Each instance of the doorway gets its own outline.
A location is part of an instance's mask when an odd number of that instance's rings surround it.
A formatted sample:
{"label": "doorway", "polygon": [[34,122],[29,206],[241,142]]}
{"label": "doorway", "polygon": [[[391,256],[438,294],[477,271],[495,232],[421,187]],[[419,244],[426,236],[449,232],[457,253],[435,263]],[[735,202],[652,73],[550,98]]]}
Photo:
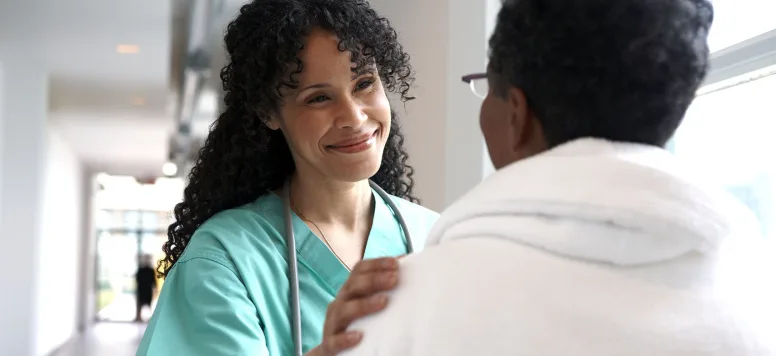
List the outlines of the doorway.
{"label": "doorway", "polygon": [[[167,228],[172,222],[172,209],[182,195],[183,182],[175,179],[158,179],[151,183],[141,183],[130,177],[102,176],[97,197],[95,226],[96,232],[96,243],[95,278],[97,321],[118,322],[133,322],[136,318],[136,285],[135,276],[143,256],[151,256],[154,263],[164,257],[162,247],[167,238]],[[145,308],[142,314],[143,320],[148,320],[152,314],[155,303],[149,308]],[[158,292],[162,286],[161,280],[157,280]]]}

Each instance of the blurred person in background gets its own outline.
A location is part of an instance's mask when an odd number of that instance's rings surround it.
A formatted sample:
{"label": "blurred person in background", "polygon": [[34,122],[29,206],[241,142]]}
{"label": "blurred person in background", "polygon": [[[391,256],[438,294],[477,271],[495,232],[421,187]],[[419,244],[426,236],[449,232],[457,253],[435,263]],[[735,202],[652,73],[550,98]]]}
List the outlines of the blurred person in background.
{"label": "blurred person in background", "polygon": [[151,308],[153,298],[157,288],[156,273],[153,263],[153,257],[150,255],[143,255],[140,259],[138,269],[135,276],[136,284],[136,322],[143,322],[142,314],[143,308],[146,307]]}
{"label": "blurred person in background", "polygon": [[227,27],[225,41],[229,62],[222,71],[225,110],[216,121],[189,176],[183,202],[175,206],[175,221],[170,227],[159,271],[167,277],[156,307],[138,351],[137,355],[262,355],[285,356],[294,354],[289,297],[289,269],[285,236],[283,193],[288,186],[298,258],[303,349],[309,355],[330,355],[359,343],[362,334],[345,330],[352,320],[384,308],[388,300],[377,292],[396,286],[397,257],[405,254],[409,246],[389,204],[369,187],[370,179],[387,192],[404,217],[416,247],[421,247],[438,214],[419,206],[413,194],[412,168],[408,165],[403,135],[386,93],[392,92],[406,102],[413,78],[409,60],[389,22],[374,11],[365,0],[255,0],[242,7],[238,16]]}
{"label": "blurred person in background", "polygon": [[[480,115],[480,125],[497,172],[446,210],[430,234],[425,251],[402,260],[400,286],[390,294],[391,302],[384,311],[356,321],[351,328],[363,331],[364,340],[346,356],[388,355],[677,356],[776,356],[776,271],[774,251],[766,249],[754,215],[729,194],[663,148],[678,128],[709,68],[707,38],[714,14],[709,0],[508,0],[503,3],[490,44],[488,73],[464,77],[465,81],[483,80],[487,87]],[[730,118],[731,131],[737,129],[735,118]]]}

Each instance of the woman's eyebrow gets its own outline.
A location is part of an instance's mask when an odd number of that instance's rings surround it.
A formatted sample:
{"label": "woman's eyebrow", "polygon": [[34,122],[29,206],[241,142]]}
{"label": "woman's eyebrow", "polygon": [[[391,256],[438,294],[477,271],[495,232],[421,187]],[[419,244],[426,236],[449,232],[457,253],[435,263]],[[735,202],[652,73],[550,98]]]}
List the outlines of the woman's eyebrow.
{"label": "woman's eyebrow", "polygon": [[373,74],[377,71],[375,66],[373,65],[366,65],[359,68],[357,68],[353,69],[352,79],[355,79],[365,74]]}
{"label": "woman's eyebrow", "polygon": [[[376,72],[376,68],[372,65],[367,65],[369,66],[364,66],[360,68],[354,69],[351,77],[353,81],[354,80],[359,77],[365,74],[372,74]],[[332,86],[330,83],[327,83],[318,83],[314,84],[295,90],[296,93],[301,92],[309,89],[313,89],[328,88]]]}
{"label": "woman's eyebrow", "polygon": [[299,92],[304,91],[308,89],[316,89],[332,87],[330,83],[318,83],[316,84],[310,85],[301,89],[296,90],[296,92]]}

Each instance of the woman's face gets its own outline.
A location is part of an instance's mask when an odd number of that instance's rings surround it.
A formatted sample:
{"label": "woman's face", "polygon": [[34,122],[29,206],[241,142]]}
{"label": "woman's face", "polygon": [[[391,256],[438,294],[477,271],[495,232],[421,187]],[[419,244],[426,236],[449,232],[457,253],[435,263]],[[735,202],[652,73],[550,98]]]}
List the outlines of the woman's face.
{"label": "woman's face", "polygon": [[349,52],[341,52],[338,48],[338,37],[324,30],[313,30],[299,56],[303,63],[303,72],[297,76],[299,84],[297,89],[283,91],[284,100],[279,111],[279,115],[268,122],[269,128],[282,130],[290,148],[299,174],[316,175],[320,178],[353,182],[369,178],[379,170],[384,147],[390,131],[391,115],[389,102],[375,67],[365,67],[357,73],[352,72],[352,64]]}

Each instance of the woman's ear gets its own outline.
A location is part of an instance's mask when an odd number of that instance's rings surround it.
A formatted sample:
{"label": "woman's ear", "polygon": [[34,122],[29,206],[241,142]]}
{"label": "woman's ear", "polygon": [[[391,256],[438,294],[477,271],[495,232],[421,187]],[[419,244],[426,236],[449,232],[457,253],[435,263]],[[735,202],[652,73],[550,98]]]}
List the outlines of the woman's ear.
{"label": "woman's ear", "polygon": [[270,117],[265,123],[271,130],[276,130],[280,129],[280,122],[277,118],[273,116],[274,117]]}

